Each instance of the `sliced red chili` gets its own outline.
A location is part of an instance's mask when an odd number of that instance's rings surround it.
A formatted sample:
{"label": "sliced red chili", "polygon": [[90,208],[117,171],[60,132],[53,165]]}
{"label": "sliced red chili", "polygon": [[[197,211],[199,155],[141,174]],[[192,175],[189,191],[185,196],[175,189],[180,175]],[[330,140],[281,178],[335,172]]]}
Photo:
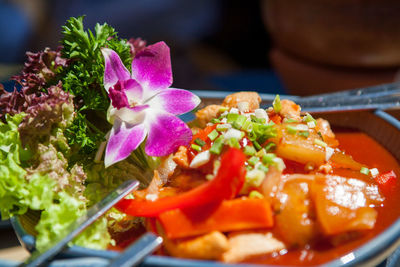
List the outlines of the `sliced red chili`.
{"label": "sliced red chili", "polygon": [[222,156],[220,168],[215,178],[202,185],[191,190],[175,196],[160,198],[154,201],[150,201],[133,199],[122,199],[116,206],[116,208],[125,213],[132,216],[149,217],[155,217],[165,211],[178,208],[188,208],[198,206],[217,201],[234,198],[240,191],[244,183],[245,177],[245,169],[244,165],[246,158],[242,151],[234,148],[231,148]]}

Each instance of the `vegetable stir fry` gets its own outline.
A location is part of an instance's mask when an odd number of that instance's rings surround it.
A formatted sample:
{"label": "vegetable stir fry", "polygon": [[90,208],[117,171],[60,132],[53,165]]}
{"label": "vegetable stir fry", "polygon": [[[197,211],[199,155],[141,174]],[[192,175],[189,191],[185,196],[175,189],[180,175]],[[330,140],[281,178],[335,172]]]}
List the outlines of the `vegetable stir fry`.
{"label": "vegetable stir fry", "polygon": [[[156,232],[166,239],[165,251],[172,256],[205,259],[217,259],[228,262],[237,262],[256,256],[287,251],[293,248],[309,248],[323,241],[337,246],[345,240],[355,239],[366,231],[374,228],[378,214],[376,210],[385,200],[385,190],[395,187],[396,175],[393,171],[381,174],[377,168],[370,169],[339,149],[339,143],[326,120],[313,118],[309,113],[302,114],[300,107],[290,100],[282,100],[277,96],[272,107],[265,109],[259,107],[260,97],[254,92],[241,92],[227,96],[222,105],[210,105],[196,112],[197,119],[192,123],[193,139],[187,146],[181,146],[178,151],[163,161],[173,161],[177,166],[162,180],[156,172],[150,187],[134,193],[134,199],[125,199],[117,205],[117,209],[131,216],[145,217],[148,229]],[[257,248],[248,249],[249,243],[257,244]]]}
{"label": "vegetable stir fry", "polygon": [[[293,255],[296,259],[282,264],[291,264],[301,261],[311,262],[315,254],[334,251],[325,261],[342,254],[346,250],[335,250],[353,242],[352,248],[376,234],[394,220],[383,220],[382,213],[394,206],[393,193],[398,191],[397,177],[399,170],[397,163],[383,166],[383,161],[395,161],[381,150],[382,162],[365,164],[355,159],[341,147],[339,135],[334,134],[328,121],[303,112],[295,102],[277,97],[268,109],[260,108],[261,97],[255,92],[240,92],[227,96],[221,104],[210,105],[196,111],[196,120],[187,124],[177,117],[196,108],[201,99],[189,91],[171,87],[173,81],[169,48],[164,41],[149,45],[141,39],[122,40],[111,26],[97,24],[94,31],[84,29],[82,17],[69,19],[63,27],[62,46],[54,51],[48,48],[38,53],[27,53],[28,59],[21,74],[12,78],[16,83],[14,90],[8,93],[0,84],[0,210],[3,220],[16,215],[38,221],[29,230],[36,238],[36,246],[39,251],[45,249],[49,241],[65,233],[67,226],[85,213],[87,209],[126,179],[138,179],[142,188],[134,192],[72,242],[77,245],[100,249],[121,249],[145,231],[152,231],[164,237],[164,247],[159,253],[179,257],[234,262],[249,261],[256,256],[271,259]],[[379,150],[379,146],[366,136],[360,134],[359,141],[363,140]]]}

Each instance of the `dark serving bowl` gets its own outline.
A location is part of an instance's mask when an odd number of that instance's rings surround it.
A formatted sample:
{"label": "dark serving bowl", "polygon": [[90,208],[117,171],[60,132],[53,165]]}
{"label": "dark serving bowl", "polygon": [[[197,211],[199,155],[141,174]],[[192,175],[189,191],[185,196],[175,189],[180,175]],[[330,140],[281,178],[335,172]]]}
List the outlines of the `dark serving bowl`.
{"label": "dark serving bowl", "polygon": [[[400,159],[400,122],[396,119],[397,115],[396,112],[391,115],[381,110],[363,111],[324,113],[315,114],[316,116],[325,118],[335,127],[349,127],[363,132],[374,138],[378,142],[382,145],[399,161]],[[323,265],[326,266],[355,266],[362,265],[377,266],[387,259],[386,266],[399,266],[400,262],[400,247],[397,251],[396,249],[400,244],[400,217],[388,228],[373,239],[351,252]],[[227,266],[226,264],[210,261],[188,260],[164,256],[149,256],[144,261],[141,266],[199,266],[210,267]],[[33,232],[34,221],[27,216],[13,217],[11,222],[21,243],[26,249],[30,251],[34,250],[35,240],[32,234]],[[118,252],[107,250],[96,250],[84,248],[76,246],[73,246],[64,251],[62,257],[98,257],[110,259],[118,255]],[[229,92],[217,92],[195,91],[203,99],[205,104],[216,103],[220,103]],[[270,103],[273,99],[275,95],[261,94],[263,100],[263,104]],[[289,96],[290,99],[296,100],[296,97]],[[184,118],[189,120],[190,116]]]}

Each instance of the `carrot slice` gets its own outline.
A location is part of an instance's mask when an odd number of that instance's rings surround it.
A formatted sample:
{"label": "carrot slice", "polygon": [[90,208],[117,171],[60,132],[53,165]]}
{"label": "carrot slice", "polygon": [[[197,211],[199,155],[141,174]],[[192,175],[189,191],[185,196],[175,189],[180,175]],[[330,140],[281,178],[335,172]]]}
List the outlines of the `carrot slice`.
{"label": "carrot slice", "polygon": [[167,237],[171,239],[189,237],[199,235],[213,231],[217,231],[226,232],[239,230],[258,229],[273,227],[273,217],[270,203],[264,199],[259,199],[240,198],[236,199],[222,201],[219,205],[203,207],[203,210],[186,210],[176,209],[164,212],[158,218]]}

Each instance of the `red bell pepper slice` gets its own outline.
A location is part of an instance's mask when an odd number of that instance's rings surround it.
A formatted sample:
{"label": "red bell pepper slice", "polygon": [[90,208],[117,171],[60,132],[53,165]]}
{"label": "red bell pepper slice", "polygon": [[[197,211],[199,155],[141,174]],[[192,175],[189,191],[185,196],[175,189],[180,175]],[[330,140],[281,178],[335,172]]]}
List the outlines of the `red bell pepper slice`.
{"label": "red bell pepper slice", "polygon": [[397,177],[394,171],[392,170],[381,174],[376,177],[375,178],[376,183],[377,182],[380,189],[385,193],[389,193],[393,190],[396,185],[397,181]]}
{"label": "red bell pepper slice", "polygon": [[154,201],[131,199],[122,199],[115,207],[120,211],[132,216],[149,217],[156,217],[161,213],[170,210],[180,208],[180,209],[193,207],[233,198],[239,193],[244,183],[245,177],[245,169],[244,165],[246,158],[242,151],[231,147],[221,158],[221,164],[218,172],[214,179],[205,183],[200,186],[178,195],[168,197],[160,198]]}

